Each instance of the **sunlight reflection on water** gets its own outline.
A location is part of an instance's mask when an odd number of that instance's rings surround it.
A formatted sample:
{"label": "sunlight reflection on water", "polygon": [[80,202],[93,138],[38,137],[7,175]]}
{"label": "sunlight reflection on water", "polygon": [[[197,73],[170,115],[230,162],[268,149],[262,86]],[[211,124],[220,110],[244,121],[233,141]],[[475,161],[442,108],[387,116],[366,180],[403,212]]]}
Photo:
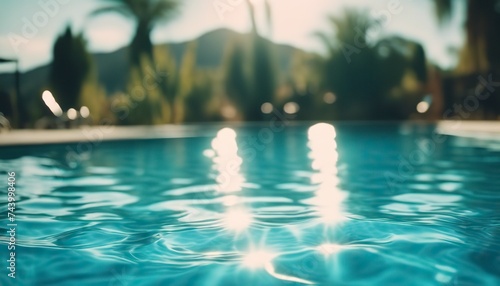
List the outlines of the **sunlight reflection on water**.
{"label": "sunlight reflection on water", "polygon": [[[395,281],[402,285],[498,285],[500,272],[499,186],[500,153],[486,148],[494,143],[458,140],[451,137],[420,163],[411,166],[413,171],[394,188],[390,188],[384,176],[388,171],[397,174],[400,162],[419,146],[416,142],[431,135],[432,125],[426,132],[401,134],[398,125],[335,125],[321,123],[288,127],[284,131],[275,133],[272,143],[252,146],[255,156],[243,149],[259,133],[260,127],[211,128],[212,137],[204,137],[103,143],[79,169],[64,168],[59,159],[64,147],[22,147],[0,150],[0,171],[19,170],[18,202],[19,240],[19,255],[30,269],[20,269],[20,284],[52,285],[57,281],[87,285],[116,285],[121,281],[134,285],[285,285],[289,284],[346,285],[390,285]],[[5,236],[0,236],[1,244],[7,243]]]}

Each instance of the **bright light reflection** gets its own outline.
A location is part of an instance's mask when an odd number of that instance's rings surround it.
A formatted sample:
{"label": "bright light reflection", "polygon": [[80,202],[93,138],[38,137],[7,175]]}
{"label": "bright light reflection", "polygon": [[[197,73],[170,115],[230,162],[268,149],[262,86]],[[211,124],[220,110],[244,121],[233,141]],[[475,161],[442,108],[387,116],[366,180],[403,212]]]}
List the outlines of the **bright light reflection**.
{"label": "bright light reflection", "polygon": [[203,155],[209,158],[211,158],[215,156],[215,154],[214,150],[210,149],[207,149],[203,151]]}
{"label": "bright light reflection", "polygon": [[316,247],[316,250],[323,254],[324,255],[329,255],[340,252],[342,250],[343,246],[342,245],[326,243]]}
{"label": "bright light reflection", "polygon": [[251,269],[264,268],[269,268],[269,265],[273,268],[271,263],[273,259],[277,256],[275,253],[269,251],[263,250],[255,250],[257,251],[252,251],[246,254],[244,257],[242,262],[244,266]]}
{"label": "bright light reflection", "polygon": [[285,104],[283,108],[284,108],[284,111],[288,114],[293,114],[297,113],[300,109],[300,106],[295,102],[289,102]]}
{"label": "bright light reflection", "polygon": [[233,206],[239,203],[240,203],[241,199],[238,196],[230,195],[222,198],[222,201],[225,206]]}
{"label": "bright light reflection", "polygon": [[252,224],[253,220],[252,214],[244,209],[236,208],[238,209],[231,209],[227,212],[224,215],[223,222],[226,229],[231,230],[238,232],[240,232],[246,229]]}
{"label": "bright light reflection", "polygon": [[277,273],[272,261],[279,254],[266,250],[257,250],[248,252],[243,258],[242,265],[245,267],[253,270],[258,269],[265,269],[266,272],[273,277],[281,280],[286,281],[304,284],[310,285],[315,283],[310,281],[296,277],[279,273]]}
{"label": "bright light reflection", "polygon": [[209,252],[202,253],[208,258],[216,258],[223,255],[223,252],[217,251],[211,251]]}
{"label": "bright light reflection", "polygon": [[428,111],[430,107],[429,103],[424,101],[420,101],[422,102],[419,102],[416,108],[419,113],[424,113]]}
{"label": "bright light reflection", "polygon": [[42,95],[42,98],[47,107],[49,108],[54,115],[58,117],[62,115],[63,113],[62,109],[56,101],[51,92],[47,90],[45,90]]}
{"label": "bright light reflection", "polygon": [[324,123],[319,123],[309,128],[308,133],[309,140],[308,145],[310,149],[309,157],[312,161],[310,166],[317,172],[311,176],[311,182],[318,185],[313,197],[306,201],[315,206],[316,211],[323,223],[328,224],[337,223],[346,219],[343,210],[343,203],[347,197],[347,193],[340,190],[338,187],[339,182],[337,164],[338,158],[337,145],[335,140],[336,136],[335,128],[332,125]]}
{"label": "bright light reflection", "polygon": [[70,108],[67,112],[68,119],[73,120],[75,120],[77,117],[77,112],[74,108]]}
{"label": "bright light reflection", "polygon": [[86,106],[82,106],[80,109],[80,113],[83,118],[88,118],[90,114],[90,111],[88,107]]}
{"label": "bright light reflection", "polygon": [[308,137],[310,141],[317,141],[322,139],[323,138],[328,137],[329,139],[333,139],[336,137],[336,133],[335,128],[331,124],[323,123],[319,123],[310,127],[308,131]]}
{"label": "bright light reflection", "polygon": [[324,102],[328,104],[332,104],[336,102],[337,99],[335,94],[331,92],[328,92],[324,94],[323,98]]}
{"label": "bright light reflection", "polygon": [[272,112],[274,108],[272,104],[268,102],[266,102],[261,105],[261,109],[262,113],[267,114],[273,113]]}
{"label": "bright light reflection", "polygon": [[237,153],[238,151],[238,147],[236,139],[237,135],[233,129],[229,128],[224,128],[219,130],[215,138],[213,139],[211,144],[213,151],[204,150],[204,155],[212,158],[214,168],[218,173],[216,178],[217,186],[217,190],[221,192],[228,193],[240,191],[245,180],[245,178],[241,175],[240,170],[243,160]]}

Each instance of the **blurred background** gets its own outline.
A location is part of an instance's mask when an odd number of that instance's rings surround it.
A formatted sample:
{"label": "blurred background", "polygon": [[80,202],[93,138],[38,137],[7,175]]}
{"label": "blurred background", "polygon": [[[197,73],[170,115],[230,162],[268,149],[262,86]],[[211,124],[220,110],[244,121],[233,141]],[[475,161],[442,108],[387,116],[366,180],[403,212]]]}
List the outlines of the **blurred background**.
{"label": "blurred background", "polygon": [[438,120],[444,119],[500,120],[500,32],[500,1],[494,0],[259,0],[39,0],[3,0],[0,13],[0,125],[4,128],[69,128],[84,125],[143,125],[225,121],[261,121],[277,115],[296,120]]}

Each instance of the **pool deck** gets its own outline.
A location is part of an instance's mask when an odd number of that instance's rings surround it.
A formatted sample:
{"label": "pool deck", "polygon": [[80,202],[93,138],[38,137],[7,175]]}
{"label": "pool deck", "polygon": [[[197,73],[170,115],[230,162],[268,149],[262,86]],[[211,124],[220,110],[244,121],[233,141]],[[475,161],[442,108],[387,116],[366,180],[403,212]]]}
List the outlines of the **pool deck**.
{"label": "pool deck", "polygon": [[437,125],[437,132],[447,135],[463,137],[500,140],[500,121],[440,121]]}
{"label": "pool deck", "polygon": [[[0,133],[0,146],[11,146],[68,143],[91,142],[134,139],[171,138],[178,138],[200,136],[209,136],[208,130],[225,125],[222,123],[216,123],[207,125],[173,125],[151,126],[98,126],[90,127],[88,126],[75,129],[53,130],[12,130],[8,132]],[[424,124],[437,124],[437,131],[442,134],[465,137],[470,137],[500,140],[500,121],[441,121],[437,122],[424,122]],[[414,122],[416,124],[423,124],[421,122]],[[405,122],[406,123],[413,124],[413,122]],[[226,125],[234,125],[230,123]]]}
{"label": "pool deck", "polygon": [[0,133],[0,146],[9,146],[32,145],[69,143],[90,142],[95,142],[134,139],[175,138],[193,137],[202,135],[203,131],[200,126],[190,125],[164,125],[160,126],[91,126],[93,127],[86,126],[79,128],[71,129],[49,130],[23,129]]}

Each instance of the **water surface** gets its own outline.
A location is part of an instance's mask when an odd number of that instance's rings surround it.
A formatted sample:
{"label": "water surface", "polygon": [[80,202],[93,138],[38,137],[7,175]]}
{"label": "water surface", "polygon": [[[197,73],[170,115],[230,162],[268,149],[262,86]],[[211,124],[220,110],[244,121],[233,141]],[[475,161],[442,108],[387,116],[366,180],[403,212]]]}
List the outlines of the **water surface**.
{"label": "water surface", "polygon": [[[17,285],[385,285],[500,285],[500,139],[479,139],[438,135],[433,125],[365,124],[303,124],[285,127],[266,124],[231,127],[203,126],[196,137],[71,144],[0,148],[0,171],[5,179],[8,171],[15,171],[17,182]],[[1,198],[1,261],[7,260],[7,199],[5,191]],[[12,283],[3,262],[0,285]]]}

